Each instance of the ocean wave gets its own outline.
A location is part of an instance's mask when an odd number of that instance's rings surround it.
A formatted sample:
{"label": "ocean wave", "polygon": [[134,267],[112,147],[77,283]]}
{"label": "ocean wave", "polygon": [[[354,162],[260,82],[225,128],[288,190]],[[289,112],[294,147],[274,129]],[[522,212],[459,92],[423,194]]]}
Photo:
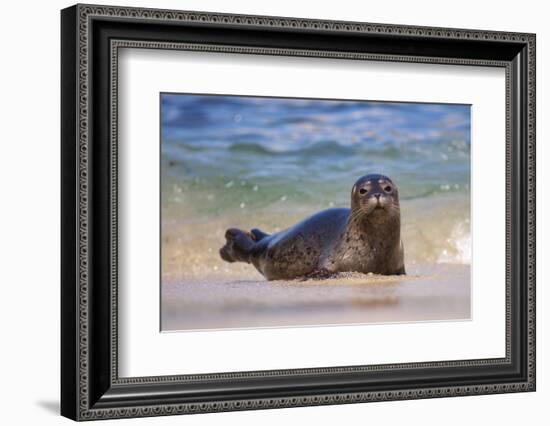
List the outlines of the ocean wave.
{"label": "ocean wave", "polygon": [[163,95],[161,113],[161,152],[162,212],[164,224],[192,220],[193,224],[183,234],[191,233],[196,220],[206,220],[208,229],[216,226],[222,240],[225,226],[258,226],[273,230],[289,226],[307,215],[328,207],[348,207],[351,188],[356,179],[368,173],[381,173],[390,176],[399,188],[402,217],[402,235],[408,262],[469,263],[471,259],[470,210],[470,106],[453,105],[260,98],[231,96]]}
{"label": "ocean wave", "polygon": [[[182,153],[201,153],[218,152],[227,150],[233,155],[263,155],[286,156],[284,155],[311,157],[320,157],[329,155],[344,156],[356,155],[366,158],[375,158],[386,161],[403,159],[410,162],[414,159],[421,161],[430,161],[442,165],[448,164],[454,160],[458,160],[462,165],[470,147],[464,141],[446,140],[440,140],[436,145],[428,147],[421,147],[420,144],[411,142],[407,143],[381,140],[372,140],[368,143],[362,139],[343,140],[331,139],[321,139],[299,144],[289,140],[275,138],[265,142],[260,138],[252,138],[248,137],[241,137],[236,141],[219,141],[215,143],[205,143],[201,141],[177,141],[175,150],[171,149],[163,151],[164,156],[168,157],[176,155],[178,151]],[[364,138],[377,138],[371,135]]]}
{"label": "ocean wave", "polygon": [[457,224],[453,229],[450,236],[447,240],[448,246],[442,250],[437,260],[437,263],[467,264],[471,263],[472,246],[470,229],[468,221],[464,221]]}
{"label": "ocean wave", "polygon": [[256,154],[279,155],[284,155],[288,154],[293,155],[315,156],[330,155],[350,155],[354,154],[353,148],[348,145],[342,144],[335,141],[321,141],[323,142],[312,143],[308,145],[298,146],[289,144],[275,143],[264,144],[264,143],[241,142],[233,143],[227,146],[228,151],[237,153]]}

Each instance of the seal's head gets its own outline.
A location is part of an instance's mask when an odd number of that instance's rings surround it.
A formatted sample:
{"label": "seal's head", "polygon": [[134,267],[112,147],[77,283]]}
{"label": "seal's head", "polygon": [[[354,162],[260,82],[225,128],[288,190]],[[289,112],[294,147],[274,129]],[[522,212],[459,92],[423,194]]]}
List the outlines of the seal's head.
{"label": "seal's head", "polygon": [[370,221],[399,220],[400,216],[399,196],[397,187],[389,177],[379,174],[369,174],[358,179],[353,187],[351,197],[352,216],[361,219],[365,218]]}

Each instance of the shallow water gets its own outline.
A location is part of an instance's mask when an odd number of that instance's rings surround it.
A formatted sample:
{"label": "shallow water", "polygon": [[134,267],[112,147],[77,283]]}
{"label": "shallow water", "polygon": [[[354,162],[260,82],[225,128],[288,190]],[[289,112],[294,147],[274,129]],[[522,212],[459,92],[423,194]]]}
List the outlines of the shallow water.
{"label": "shallow water", "polygon": [[351,187],[357,178],[368,173],[377,172],[388,174],[399,187],[402,207],[404,241],[415,248],[408,254],[415,260],[435,260],[439,258],[465,263],[469,262],[470,212],[470,114],[468,106],[406,103],[322,101],[249,97],[174,95],[164,94],[161,99],[162,129],[161,153],[163,237],[176,237],[179,233],[173,229],[189,223],[190,233],[197,222],[209,222],[212,233],[224,226],[265,227],[267,232],[279,230],[312,213],[328,207],[349,207]]}
{"label": "shallow water", "polygon": [[[399,187],[406,266],[409,271],[426,264],[429,268],[461,265],[469,272],[471,250],[470,225],[470,108],[464,105],[305,100],[249,97],[162,94],[161,99],[161,154],[162,286],[163,306],[177,307],[175,299],[187,307],[183,293],[201,307],[199,302],[209,294],[222,299],[227,289],[237,285],[242,293],[260,291],[260,287],[246,282],[265,283],[261,290],[273,289],[251,265],[225,263],[219,258],[218,249],[224,244],[224,232],[228,227],[259,228],[269,233],[279,231],[320,210],[331,207],[349,207],[351,187],[357,178],[368,173],[378,172],[389,175]],[[469,292],[469,273],[464,273],[462,288]],[[406,286],[415,281],[408,278],[400,283]],[[458,269],[450,268],[448,274],[456,274]],[[452,276],[444,282],[457,282]],[[307,316],[297,323],[308,323]],[[290,314],[288,321],[296,323]],[[219,304],[212,308],[223,309]]]}

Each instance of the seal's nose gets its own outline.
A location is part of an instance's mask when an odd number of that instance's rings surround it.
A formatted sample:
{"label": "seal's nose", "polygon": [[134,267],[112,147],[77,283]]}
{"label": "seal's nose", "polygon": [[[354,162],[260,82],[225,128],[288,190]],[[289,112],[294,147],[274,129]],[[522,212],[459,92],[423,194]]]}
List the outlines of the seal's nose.
{"label": "seal's nose", "polygon": [[378,194],[372,194],[376,197],[377,201],[379,201],[381,194],[377,193]]}

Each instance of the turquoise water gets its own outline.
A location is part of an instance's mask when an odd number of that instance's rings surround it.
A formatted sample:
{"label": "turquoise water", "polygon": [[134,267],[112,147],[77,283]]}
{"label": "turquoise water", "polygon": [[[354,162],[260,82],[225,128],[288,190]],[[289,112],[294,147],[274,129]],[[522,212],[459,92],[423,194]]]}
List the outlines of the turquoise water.
{"label": "turquoise water", "polygon": [[[284,227],[301,215],[332,206],[349,206],[350,189],[357,178],[368,173],[382,173],[390,176],[399,187],[402,206],[404,237],[411,240],[410,245],[417,245],[416,255],[434,260],[445,258],[445,253],[460,252],[469,241],[470,187],[470,107],[466,105],[429,104],[388,102],[319,100],[209,95],[161,94],[161,163],[163,236],[174,237],[175,233],[193,232],[192,226],[186,231],[185,224],[209,221],[223,228],[230,216],[237,226],[252,220],[265,226]],[[265,221],[265,216],[274,212],[276,216]],[[434,227],[435,232],[427,232],[425,226]]]}

